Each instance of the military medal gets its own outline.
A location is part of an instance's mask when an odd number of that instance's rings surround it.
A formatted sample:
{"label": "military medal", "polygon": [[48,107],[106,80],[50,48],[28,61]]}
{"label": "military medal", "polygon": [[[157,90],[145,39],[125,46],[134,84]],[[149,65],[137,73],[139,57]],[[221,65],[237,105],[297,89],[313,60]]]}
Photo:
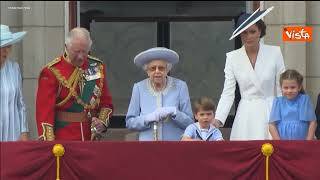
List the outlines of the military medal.
{"label": "military medal", "polygon": [[95,64],[90,64],[90,67],[86,70],[85,75],[85,79],[88,81],[95,80],[101,78],[101,74],[98,67],[96,66],[92,66]]}
{"label": "military medal", "polygon": [[82,69],[80,69],[80,77],[79,82],[80,94],[84,93],[83,92],[83,89],[85,85],[85,81],[84,77],[85,77]]}
{"label": "military medal", "polygon": [[93,92],[96,97],[99,97],[101,95],[101,91],[99,87],[96,85],[95,86]]}
{"label": "military medal", "polygon": [[93,96],[90,101],[90,104],[93,105],[95,101],[95,98]]}

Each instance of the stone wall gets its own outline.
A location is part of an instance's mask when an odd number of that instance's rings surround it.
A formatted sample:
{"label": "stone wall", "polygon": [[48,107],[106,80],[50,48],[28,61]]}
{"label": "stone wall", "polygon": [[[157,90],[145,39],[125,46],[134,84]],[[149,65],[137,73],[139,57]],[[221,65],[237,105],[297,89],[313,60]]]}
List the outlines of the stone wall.
{"label": "stone wall", "polygon": [[12,56],[19,62],[21,68],[23,79],[23,91],[25,102],[27,106],[27,117],[29,124],[31,138],[37,138],[37,133],[35,119],[35,98],[37,87],[37,81],[41,68],[54,58],[63,52],[64,44],[65,14],[65,1],[60,2],[56,1],[47,2],[43,1],[1,1],[1,24],[5,24],[10,26],[11,30],[15,32],[20,31],[27,31],[27,34],[21,43],[16,44],[13,48]]}
{"label": "stone wall", "polygon": [[[265,37],[265,43],[280,46],[282,51],[287,69],[296,69],[305,76],[304,86],[307,92],[312,98],[315,105],[317,95],[320,91],[320,73],[319,69],[320,65],[320,39],[319,35],[320,29],[319,25],[320,9],[320,2],[312,1],[264,1],[264,9],[273,6],[275,7],[272,12],[265,17],[265,21],[267,25],[267,34]],[[313,40],[311,43],[299,42],[282,42],[282,28],[285,26],[313,26]]]}

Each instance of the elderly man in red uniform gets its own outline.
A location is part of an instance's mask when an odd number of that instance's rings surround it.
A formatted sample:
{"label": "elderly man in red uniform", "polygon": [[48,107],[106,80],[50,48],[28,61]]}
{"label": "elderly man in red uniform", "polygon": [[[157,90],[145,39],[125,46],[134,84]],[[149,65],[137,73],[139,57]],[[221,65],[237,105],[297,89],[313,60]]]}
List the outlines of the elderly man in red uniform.
{"label": "elderly man in red uniform", "polygon": [[98,59],[88,55],[92,42],[89,32],[86,29],[77,27],[71,30],[65,42],[65,51],[63,55],[55,59],[46,65],[42,70],[39,77],[36,104],[36,115],[39,137],[40,140],[93,140],[98,139],[106,131],[113,108],[111,96],[107,84],[104,64]]}

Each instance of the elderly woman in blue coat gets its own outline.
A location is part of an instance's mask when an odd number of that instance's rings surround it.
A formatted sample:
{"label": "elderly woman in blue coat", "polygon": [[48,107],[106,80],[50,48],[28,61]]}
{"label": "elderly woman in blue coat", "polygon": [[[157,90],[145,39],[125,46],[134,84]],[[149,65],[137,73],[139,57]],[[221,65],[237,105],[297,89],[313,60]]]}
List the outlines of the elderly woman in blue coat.
{"label": "elderly woman in blue coat", "polygon": [[194,122],[193,117],[190,100],[187,84],[183,81],[167,75],[174,64],[178,63],[179,59],[179,55],[175,51],[161,47],[157,47],[146,50],[140,53],[134,58],[134,62],[137,66],[142,68],[147,73],[148,78],[134,84],[131,98],[126,118],[126,127],[132,130],[139,131],[139,141],[146,141],[161,140],[166,141],[179,141],[186,127],[190,124]]}

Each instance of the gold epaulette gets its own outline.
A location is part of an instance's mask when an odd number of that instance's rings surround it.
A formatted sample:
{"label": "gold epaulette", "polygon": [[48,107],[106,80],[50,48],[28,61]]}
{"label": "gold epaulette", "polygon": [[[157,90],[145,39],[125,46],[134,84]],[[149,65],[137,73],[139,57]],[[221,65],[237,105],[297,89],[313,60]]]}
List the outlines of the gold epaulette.
{"label": "gold epaulette", "polygon": [[97,58],[90,55],[88,55],[88,58],[99,62],[102,63],[103,63],[103,61]]}
{"label": "gold epaulette", "polygon": [[56,64],[61,61],[61,58],[59,57],[57,58],[56,58],[48,63],[46,66],[46,67],[50,67]]}

